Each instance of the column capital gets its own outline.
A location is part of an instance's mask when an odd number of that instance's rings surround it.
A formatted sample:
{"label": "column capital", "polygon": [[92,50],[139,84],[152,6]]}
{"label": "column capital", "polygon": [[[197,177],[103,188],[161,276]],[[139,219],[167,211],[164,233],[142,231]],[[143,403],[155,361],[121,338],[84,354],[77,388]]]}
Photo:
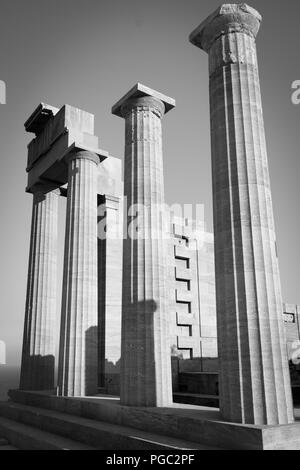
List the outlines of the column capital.
{"label": "column capital", "polygon": [[138,83],[112,107],[112,114],[121,117],[125,117],[129,110],[140,107],[142,108],[146,107],[147,108],[151,107],[161,115],[161,116],[169,111],[175,107],[175,100],[169,97],[149,88],[142,84]]}
{"label": "column capital", "polygon": [[71,154],[68,156],[67,161],[69,163],[74,160],[81,159],[85,159],[93,161],[96,165],[98,165],[100,161],[100,160],[99,156],[95,153],[88,151],[82,150],[78,150],[80,151],[75,151]]}
{"label": "column capital", "polygon": [[208,53],[212,45],[220,36],[236,32],[243,33],[255,38],[259,30],[262,18],[258,11],[244,3],[240,4],[224,4],[221,6],[205,20],[190,34],[189,39],[191,43]]}
{"label": "column capital", "polygon": [[140,97],[130,99],[125,102],[122,106],[120,112],[122,117],[126,117],[131,111],[140,112],[147,111],[151,111],[155,114],[160,118],[164,117],[165,112],[165,108],[164,103],[160,100],[156,98],[148,96]]}

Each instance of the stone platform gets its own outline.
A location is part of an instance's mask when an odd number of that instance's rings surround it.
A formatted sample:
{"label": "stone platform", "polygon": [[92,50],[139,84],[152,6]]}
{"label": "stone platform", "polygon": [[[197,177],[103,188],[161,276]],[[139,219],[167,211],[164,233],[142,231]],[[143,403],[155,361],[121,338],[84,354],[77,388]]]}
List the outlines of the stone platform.
{"label": "stone platform", "polygon": [[[294,424],[279,426],[260,426],[235,424],[222,421],[218,408],[209,408],[190,405],[176,404],[168,408],[141,408],[121,406],[118,397],[100,396],[81,398],[72,398],[58,397],[51,393],[31,392],[13,390],[9,392],[10,403],[0,404],[0,416],[17,420],[19,416],[27,416],[27,424],[30,424],[30,415],[34,416],[34,409],[38,409],[38,415],[51,412],[64,417],[64,422],[72,420],[73,431],[77,424],[83,430],[83,420],[87,420],[84,426],[114,426],[115,432],[117,426],[124,439],[127,432],[136,430],[136,446],[148,437],[139,437],[139,434],[152,433],[152,443],[165,440],[165,444],[160,442],[161,448],[212,449],[221,449],[278,450],[289,450],[300,449],[300,422]],[[119,448],[117,439],[114,450],[120,450],[126,448],[125,440]],[[39,427],[41,418],[35,418],[33,425]],[[128,448],[134,449],[132,441]],[[300,421],[300,412],[296,410]],[[184,439],[182,446],[178,443]],[[52,416],[48,415],[48,423]],[[148,443],[149,449],[154,448]],[[103,448],[107,448],[103,442]]]}

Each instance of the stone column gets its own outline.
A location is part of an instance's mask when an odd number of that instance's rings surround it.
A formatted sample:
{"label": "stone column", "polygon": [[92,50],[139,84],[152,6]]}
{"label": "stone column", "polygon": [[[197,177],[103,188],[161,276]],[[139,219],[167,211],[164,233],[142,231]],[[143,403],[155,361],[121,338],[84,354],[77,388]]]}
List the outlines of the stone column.
{"label": "stone column", "polygon": [[54,388],[55,347],[56,307],[57,257],[57,224],[59,191],[49,191],[43,187],[37,187],[33,197],[33,204],[29,261],[25,318],[20,383],[20,389],[27,390],[49,390]]}
{"label": "stone column", "polygon": [[121,330],[122,290],[122,264],[123,242],[123,220],[122,213],[123,207],[122,202],[119,198],[107,194],[98,199],[99,206],[98,207],[98,311],[99,325],[98,348],[99,352],[98,356],[99,386],[107,393],[113,395],[119,395],[120,391],[120,384]]}
{"label": "stone column", "polygon": [[289,372],[282,316],[282,301],[266,146],[255,39],[261,23],[261,17],[257,11],[244,4],[224,4],[190,35],[190,41],[208,53],[209,59],[211,131],[214,221],[218,343],[220,359],[220,407],[224,419],[239,423],[272,425],[291,423],[293,419],[293,410]]}
{"label": "stone column", "polygon": [[97,169],[99,158],[96,154],[85,151],[79,151],[71,156],[68,161],[67,217],[66,222],[65,249],[61,325],[59,360],[58,393],[64,396],[85,396],[97,393],[97,317],[98,313],[97,298]]}
{"label": "stone column", "polygon": [[113,107],[113,113],[126,119],[124,192],[127,199],[127,237],[124,241],[123,262],[123,300],[121,350],[121,404],[133,406],[169,406],[172,402],[172,387],[169,330],[168,331],[169,315],[167,305],[165,280],[166,276],[166,256],[162,213],[160,209],[164,203],[164,194],[161,120],[167,108],[168,98],[142,86],[138,85]]}

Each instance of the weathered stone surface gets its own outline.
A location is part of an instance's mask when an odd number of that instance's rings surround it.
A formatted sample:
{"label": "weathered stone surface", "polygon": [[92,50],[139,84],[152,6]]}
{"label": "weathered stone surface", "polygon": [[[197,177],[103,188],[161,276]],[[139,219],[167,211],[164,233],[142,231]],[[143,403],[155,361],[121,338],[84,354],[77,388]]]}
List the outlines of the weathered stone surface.
{"label": "weathered stone surface", "polygon": [[56,297],[57,235],[58,191],[46,192],[46,188],[40,188],[34,193],[33,202],[30,249],[28,275],[27,292],[21,369],[20,388],[27,390],[48,390],[54,387],[55,338],[56,332]]}
{"label": "weathered stone surface", "polygon": [[[204,230],[203,223],[186,218],[170,216],[166,214],[170,223],[166,230],[169,238],[168,247],[167,270],[167,279],[170,319],[170,337],[173,356],[178,358],[178,365],[174,359],[172,363],[173,373],[175,368],[181,371],[180,365],[184,364],[192,370],[205,370],[205,358],[209,362],[217,363],[216,332],[215,283],[214,274],[213,235]],[[173,388],[177,386],[173,380]],[[206,347],[209,341],[210,347]]]}
{"label": "weathered stone surface", "polygon": [[123,202],[120,198],[107,195],[100,198],[100,204],[98,207],[98,287],[99,335],[99,385],[107,394],[119,395],[119,379],[121,348],[121,320],[122,298],[122,263],[123,241],[123,219],[122,214]]}
{"label": "weathered stone surface", "polygon": [[28,144],[28,160],[26,170],[28,174],[27,189],[28,192],[34,192],[34,187],[42,184],[46,181],[51,182],[54,188],[67,184],[68,179],[68,169],[64,162],[68,154],[76,151],[88,151],[97,154],[102,161],[108,157],[108,152],[98,148],[98,137],[94,135],[94,115],[78,108],[66,104],[59,109],[41,103],[26,122],[25,127],[26,131],[36,133],[35,138]]}
{"label": "weathered stone surface", "polygon": [[124,194],[127,198],[127,213],[132,215],[128,218],[127,231],[132,233],[124,240],[123,263],[123,298],[122,331],[121,384],[121,402],[126,405],[141,406],[168,406],[172,401],[171,365],[168,324],[169,320],[166,292],[166,251],[162,217],[162,213],[159,209],[164,203],[163,163],[162,152],[161,120],[165,112],[167,102],[174,104],[172,100],[145,87],[146,92],[141,96],[138,84],[113,107],[113,112],[124,117],[126,121]]}
{"label": "weathered stone surface", "polygon": [[209,53],[214,42],[221,36],[239,32],[251,36],[255,38],[259,30],[262,18],[260,14],[253,8],[244,3],[239,4],[224,4],[219,7],[190,34],[189,38],[191,43]]}
{"label": "weathered stone surface", "polygon": [[255,38],[262,18],[257,12],[246,5],[237,5],[224,5],[193,32],[189,40],[209,53],[212,161],[216,275],[217,317],[218,323],[218,343],[220,359],[220,403],[222,415],[226,420],[250,424],[284,424],[293,422],[292,398],[282,317],[282,302],[273,213],[256,51]]}
{"label": "weathered stone surface", "polygon": [[[295,450],[300,449],[300,435],[299,410],[295,410],[297,422],[296,423],[279,426],[249,425],[225,422],[217,408],[211,409],[205,407],[173,403],[173,407],[163,408],[150,408],[122,406],[117,398],[113,398],[102,396],[91,398],[69,398],[52,396],[35,392],[9,391],[9,397],[13,402],[63,413],[81,417],[88,418],[105,423],[117,424],[121,426],[129,426],[135,430],[141,430],[165,436],[188,440],[200,444],[224,449],[241,450]],[[0,415],[2,409],[7,406],[3,405],[0,409]]]}
{"label": "weathered stone surface", "polygon": [[[153,450],[159,450],[170,451],[203,449],[202,445],[186,441],[182,438],[174,438],[147,431],[135,429],[129,426],[100,422],[95,419],[89,419],[60,412],[56,410],[52,410],[30,407],[10,402],[0,402],[0,433],[10,438],[12,443],[19,444],[22,449],[38,449],[93,450]],[[34,447],[27,437],[35,437]],[[58,404],[62,397],[57,397]],[[59,447],[62,443],[64,446]]]}
{"label": "weathered stone surface", "polygon": [[97,166],[100,158],[95,154],[88,152],[77,152],[68,159],[69,173],[65,249],[62,309],[58,385],[59,395],[70,396],[82,396],[97,393],[97,337],[98,311],[97,256]]}
{"label": "weathered stone surface", "polygon": [[112,114],[117,115],[115,116],[123,117],[123,112],[122,108],[124,104],[126,104],[130,100],[134,98],[141,98],[150,96],[157,100],[161,101],[164,105],[165,113],[166,113],[175,107],[175,100],[167,96],[140,83],[137,83],[133,88],[118,101],[112,108]]}
{"label": "weathered stone surface", "polygon": [[[97,168],[97,187],[98,203],[102,199],[114,201],[122,197],[123,192],[122,169],[120,159],[108,156],[108,152],[98,149],[98,137],[94,135],[94,118],[92,114],[71,106],[65,105],[59,109],[41,102],[25,123],[25,131],[36,134],[28,147],[28,160],[27,164],[28,180],[27,190],[34,193],[47,184],[48,190],[59,187],[58,194],[66,196],[68,192],[67,188],[63,187],[68,181],[68,166],[67,161],[74,152],[85,151],[98,155],[101,163]],[[114,214],[122,212],[122,200],[117,211],[109,205],[109,233],[105,234],[101,244],[105,246],[104,253],[100,252],[99,263],[101,274],[98,278],[100,290],[104,288],[99,308],[104,315],[104,332],[98,331],[101,338],[106,335],[106,348],[103,348],[103,354],[107,353],[105,358],[100,356],[100,361],[105,360],[117,363],[120,357],[121,335],[120,323],[122,290],[121,284],[122,270],[122,233],[117,235],[118,239],[111,240],[112,233],[116,230]],[[53,388],[53,382],[46,388]],[[70,231],[74,230],[75,226],[71,226]],[[118,223],[122,224],[122,218]],[[105,362],[105,374],[107,370]]]}

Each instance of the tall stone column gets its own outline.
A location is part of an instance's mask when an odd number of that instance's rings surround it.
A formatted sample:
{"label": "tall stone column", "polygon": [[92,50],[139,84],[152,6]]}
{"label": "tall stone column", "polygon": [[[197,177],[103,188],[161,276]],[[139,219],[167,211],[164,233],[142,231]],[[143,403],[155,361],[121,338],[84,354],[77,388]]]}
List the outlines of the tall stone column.
{"label": "tall stone column", "polygon": [[220,360],[220,407],[224,418],[230,421],[251,424],[284,424],[293,422],[293,410],[289,372],[282,317],[282,301],[267,155],[257,59],[255,39],[261,23],[260,13],[244,4],[224,4],[190,35],[191,42],[209,54],[211,131],[214,222],[218,341]]}
{"label": "tall stone column", "polygon": [[160,209],[164,203],[163,160],[162,151],[162,131],[161,120],[165,112],[175,105],[174,101],[139,84],[114,106],[112,112],[126,119],[124,191],[127,200],[127,237],[124,241],[123,262],[123,299],[121,349],[121,403],[130,406],[169,406],[172,402],[172,391],[170,345],[168,326],[169,316],[167,305],[165,280],[166,276],[166,256],[162,213]]}
{"label": "tall stone column", "polygon": [[33,203],[30,248],[25,318],[20,382],[20,389],[27,390],[49,390],[54,388],[55,348],[56,318],[57,242],[57,224],[59,191],[49,191],[43,187],[37,187],[33,197]]}
{"label": "tall stone column", "polygon": [[97,166],[100,158],[95,154],[85,151],[79,151],[68,158],[68,166],[67,216],[66,223],[65,248],[61,325],[59,360],[58,393],[64,396],[85,396],[97,393],[97,333],[98,316],[97,293],[98,289],[97,280]]}
{"label": "tall stone column", "polygon": [[99,325],[98,348],[99,352],[98,356],[99,386],[104,389],[106,393],[113,395],[119,395],[119,380],[121,349],[121,321],[122,299],[122,264],[123,242],[123,207],[122,202],[119,198],[107,194],[100,198],[98,209],[98,305]]}

